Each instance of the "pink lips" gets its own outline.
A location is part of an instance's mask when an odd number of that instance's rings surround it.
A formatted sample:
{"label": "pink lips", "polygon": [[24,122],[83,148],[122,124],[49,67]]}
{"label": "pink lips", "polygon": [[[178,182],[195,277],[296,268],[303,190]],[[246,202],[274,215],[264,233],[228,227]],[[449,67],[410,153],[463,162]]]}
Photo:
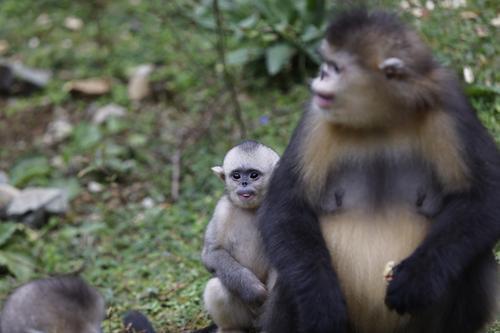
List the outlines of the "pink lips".
{"label": "pink lips", "polygon": [[334,99],[334,95],[329,95],[325,94],[315,93],[314,97],[313,98],[313,103],[319,107],[325,109],[331,107],[333,103]]}
{"label": "pink lips", "polygon": [[239,194],[239,197],[245,200],[248,200],[252,198],[253,196],[253,194],[246,193],[244,194]]}

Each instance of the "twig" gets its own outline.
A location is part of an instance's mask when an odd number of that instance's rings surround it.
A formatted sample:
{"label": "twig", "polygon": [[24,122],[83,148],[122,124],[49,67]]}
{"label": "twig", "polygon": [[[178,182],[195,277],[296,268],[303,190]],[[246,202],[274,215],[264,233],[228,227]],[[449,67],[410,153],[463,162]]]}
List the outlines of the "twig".
{"label": "twig", "polygon": [[219,0],[213,0],[213,10],[216,21],[217,31],[217,50],[219,57],[221,60],[223,75],[226,87],[230,91],[230,95],[234,110],[234,114],[237,124],[238,122],[241,137],[245,138],[247,133],[245,125],[243,121],[241,107],[237,97],[237,94],[234,80],[232,76],[228,71],[225,57],[226,53],[224,39],[223,21],[219,6]]}
{"label": "twig", "polygon": [[171,198],[172,202],[176,202],[180,198],[180,193],[182,169],[182,158],[183,152],[186,146],[190,146],[200,138],[206,134],[210,127],[210,124],[215,114],[217,108],[209,106],[207,110],[201,114],[199,119],[196,124],[188,128],[184,128],[180,130],[177,136],[179,139],[173,154],[170,159],[172,165],[171,190]]}
{"label": "twig", "polygon": [[171,158],[172,168],[172,173],[171,194],[171,199],[174,203],[175,202],[179,199],[180,191],[181,164],[181,147],[177,147],[174,152],[174,153]]}

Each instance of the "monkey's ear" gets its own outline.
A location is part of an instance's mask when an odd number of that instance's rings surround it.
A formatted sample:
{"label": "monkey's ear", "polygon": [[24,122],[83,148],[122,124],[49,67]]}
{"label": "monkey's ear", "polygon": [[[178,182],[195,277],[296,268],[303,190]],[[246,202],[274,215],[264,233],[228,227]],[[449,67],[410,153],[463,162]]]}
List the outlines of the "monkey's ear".
{"label": "monkey's ear", "polygon": [[210,169],[224,182],[225,181],[225,177],[224,170],[221,166],[215,166]]}
{"label": "monkey's ear", "polygon": [[406,74],[407,70],[405,63],[401,59],[393,57],[386,59],[379,64],[379,69],[383,71],[385,75],[388,79],[396,78],[400,78],[404,76]]}

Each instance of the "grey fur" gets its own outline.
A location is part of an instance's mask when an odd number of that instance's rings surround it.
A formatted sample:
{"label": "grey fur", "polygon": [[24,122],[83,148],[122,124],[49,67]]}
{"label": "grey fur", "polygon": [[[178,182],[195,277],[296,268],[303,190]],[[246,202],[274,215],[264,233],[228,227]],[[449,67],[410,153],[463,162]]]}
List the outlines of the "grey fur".
{"label": "grey fur", "polygon": [[104,300],[97,290],[90,286],[80,277],[67,275],[31,281],[14,290],[5,303],[0,319],[1,333],[25,333],[29,332],[52,333],[58,332],[85,333],[101,333],[100,325],[105,316]]}
{"label": "grey fur", "polygon": [[250,153],[254,151],[263,145],[259,143],[259,142],[251,140],[248,140],[244,141],[236,146],[242,149],[244,151],[248,153]]}
{"label": "grey fur", "polygon": [[[226,193],[219,201],[206,230],[202,258],[204,265],[216,277],[207,284],[205,292],[205,306],[222,333],[223,329],[247,329],[252,327],[256,319],[256,313],[267,297],[268,293],[269,264],[265,255],[256,223],[256,210],[259,206],[266,191],[271,174],[278,161],[279,157],[273,150],[255,141],[246,141],[231,149],[225,156],[223,167],[216,167],[212,168],[225,175],[221,178],[225,181]],[[241,197],[241,193],[252,193],[250,199]],[[259,176],[254,179],[249,175],[254,172],[258,172]],[[233,177],[234,171],[239,173],[238,180]]]}

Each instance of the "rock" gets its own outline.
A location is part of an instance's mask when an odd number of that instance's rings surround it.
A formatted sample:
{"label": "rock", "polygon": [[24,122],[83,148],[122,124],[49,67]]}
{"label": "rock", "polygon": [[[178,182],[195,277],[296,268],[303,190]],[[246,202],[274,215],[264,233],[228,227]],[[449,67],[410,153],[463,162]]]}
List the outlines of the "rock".
{"label": "rock", "polygon": [[93,193],[97,193],[102,192],[104,188],[103,185],[97,182],[93,181],[92,181],[90,182],[89,182],[87,187],[89,192]]}
{"label": "rock", "polygon": [[150,64],[141,65],[134,69],[129,81],[128,88],[128,95],[130,100],[135,101],[139,101],[149,96],[151,92],[149,81],[149,75],[153,72],[154,66]]}
{"label": "rock", "polygon": [[112,117],[120,117],[124,116],[126,112],[125,108],[116,104],[109,104],[96,110],[93,117],[93,123],[95,124],[99,124],[103,123],[107,120]]}
{"label": "rock", "polygon": [[18,62],[15,62],[10,65],[15,77],[24,81],[32,84],[40,88],[45,87],[49,82],[52,76],[51,72],[47,70],[36,69],[27,67],[22,64]]}
{"label": "rock", "polygon": [[6,184],[0,184],[0,211],[5,210],[6,210],[7,206],[12,202],[14,198],[20,195],[21,191],[14,187],[5,183]]}
{"label": "rock", "polygon": [[20,94],[29,93],[36,89],[40,89],[46,86],[49,82],[52,76],[52,72],[45,70],[30,68],[18,62],[12,62],[0,59],[0,92],[13,95],[14,94]]}
{"label": "rock", "polygon": [[9,178],[8,176],[5,172],[1,171],[0,172],[0,185],[3,184],[8,184],[9,182]]}
{"label": "rock", "polygon": [[81,30],[84,24],[82,20],[80,18],[72,16],[70,16],[65,18],[64,25],[67,29],[74,31],[78,31]]}
{"label": "rock", "polygon": [[155,202],[152,198],[148,197],[147,197],[142,200],[141,204],[143,207],[144,208],[149,209],[154,207],[155,206]]}
{"label": "rock", "polygon": [[35,212],[41,210],[51,214],[60,214],[65,213],[68,209],[68,196],[64,190],[55,188],[27,188],[20,193],[10,204],[7,209],[7,215],[12,217],[21,216],[31,212]]}

